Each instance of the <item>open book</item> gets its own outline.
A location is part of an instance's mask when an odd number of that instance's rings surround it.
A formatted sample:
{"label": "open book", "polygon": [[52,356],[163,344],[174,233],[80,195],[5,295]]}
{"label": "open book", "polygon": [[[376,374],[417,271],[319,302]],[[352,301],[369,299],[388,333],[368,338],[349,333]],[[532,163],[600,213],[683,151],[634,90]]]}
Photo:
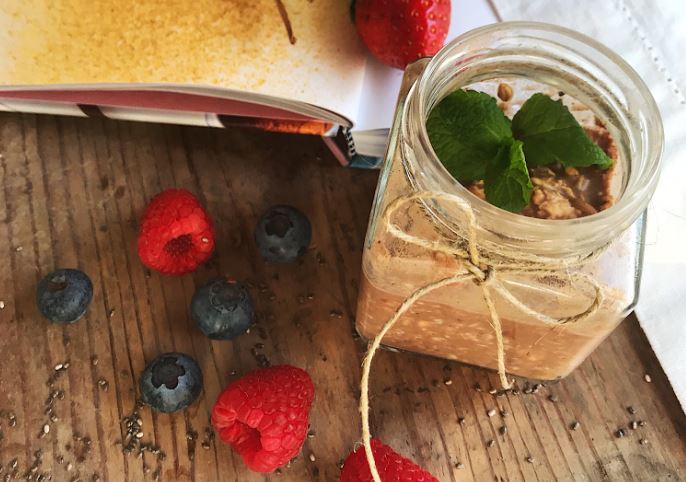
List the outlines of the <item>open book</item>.
{"label": "open book", "polygon": [[[101,115],[109,118],[210,126],[250,125],[268,130],[321,135],[342,164],[374,166],[383,152],[402,73],[371,60],[356,33],[346,0],[95,0],[3,0],[0,4],[0,110],[86,116]],[[485,0],[453,0],[454,13],[450,36],[496,19]]]}

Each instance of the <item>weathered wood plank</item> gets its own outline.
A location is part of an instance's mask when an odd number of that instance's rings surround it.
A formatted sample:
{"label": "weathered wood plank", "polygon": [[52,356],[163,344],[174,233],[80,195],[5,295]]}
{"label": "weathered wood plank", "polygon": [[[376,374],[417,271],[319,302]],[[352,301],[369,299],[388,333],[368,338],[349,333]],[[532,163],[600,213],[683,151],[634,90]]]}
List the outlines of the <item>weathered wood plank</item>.
{"label": "weathered wood plank", "polygon": [[[163,351],[185,351],[197,359],[204,373],[205,387],[201,400],[185,412],[165,416],[141,409],[145,441],[158,445],[168,455],[161,465],[162,480],[209,481],[336,481],[340,462],[359,438],[357,407],[359,367],[366,343],[353,336],[361,251],[377,173],[339,168],[318,139],[239,130],[217,130],[78,119],[1,114],[0,121],[0,299],[5,306],[0,312],[0,409],[13,411],[18,423],[11,428],[6,416],[0,418],[0,461],[4,471],[16,456],[21,474],[32,463],[35,450],[43,450],[41,470],[53,473],[53,480],[90,479],[96,472],[104,481],[150,480],[157,461],[146,455],[145,461],[122,454],[120,420],[132,411],[137,397],[137,377],[147,362]],[[446,481],[653,480],[686,480],[686,420],[636,320],[630,317],[570,378],[541,388],[538,394],[498,397],[488,392],[499,385],[493,373],[405,353],[382,352],[375,360],[372,377],[372,421],[375,434]],[[278,475],[251,474],[231,450],[215,440],[207,451],[201,447],[214,399],[227,382],[257,366],[256,352],[276,363],[292,363],[308,370],[316,385],[316,399],[310,419],[315,436],[306,440],[302,454]],[[160,190],[175,186],[189,188],[201,198],[216,222],[218,255],[193,275],[180,278],[160,277],[141,266],[136,253],[137,222],[146,203]],[[258,310],[258,326],[234,342],[210,342],[195,328],[188,307],[195,287],[220,274],[249,282]],[[311,217],[314,233],[312,248],[296,266],[277,266],[262,262],[252,240],[253,225],[266,208],[279,202],[295,205]],[[40,318],[33,299],[37,281],[54,267],[79,267],[91,275],[96,295],[86,318],[71,326],[55,326]],[[51,423],[43,412],[50,390],[45,384],[57,364],[68,360],[71,366],[53,387],[64,390],[64,399],[53,402],[60,420]],[[630,420],[645,420],[647,425],[634,431],[628,428]],[[37,437],[46,420],[52,426],[46,438]],[[83,436],[92,439],[91,451],[85,452]],[[628,432],[624,438],[614,436],[620,426]],[[110,385],[106,392],[98,383],[102,378]],[[653,383],[643,381],[644,373],[652,375]]]}

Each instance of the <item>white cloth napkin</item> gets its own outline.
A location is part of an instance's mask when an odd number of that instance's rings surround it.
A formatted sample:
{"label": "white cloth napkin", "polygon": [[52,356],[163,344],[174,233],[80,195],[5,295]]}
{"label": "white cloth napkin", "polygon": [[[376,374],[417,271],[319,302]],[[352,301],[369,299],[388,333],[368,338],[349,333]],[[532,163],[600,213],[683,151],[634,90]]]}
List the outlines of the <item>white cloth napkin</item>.
{"label": "white cloth napkin", "polygon": [[648,212],[648,230],[641,293],[636,311],[640,322],[682,405],[686,411],[686,62],[684,58],[686,42],[686,2],[681,0],[491,0],[501,20],[526,20],[553,23],[582,32],[603,43],[619,54],[639,73],[651,90],[660,108],[665,130],[665,147],[661,179]]}

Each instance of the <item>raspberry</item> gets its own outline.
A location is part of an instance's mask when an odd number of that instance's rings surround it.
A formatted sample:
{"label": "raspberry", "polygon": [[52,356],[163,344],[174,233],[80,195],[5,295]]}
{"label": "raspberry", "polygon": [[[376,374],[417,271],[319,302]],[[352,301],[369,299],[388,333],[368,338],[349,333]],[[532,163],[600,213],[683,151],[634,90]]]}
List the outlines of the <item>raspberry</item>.
{"label": "raspberry", "polygon": [[309,376],[304,370],[288,365],[283,365],[255,370],[229,385],[219,396],[213,407],[212,422],[221,439],[239,453],[248,467],[257,472],[270,472],[283,465],[299,453],[307,434],[309,412],[314,396],[314,386]]}
{"label": "raspberry", "polygon": [[188,191],[181,189],[168,189],[155,196],[146,208],[141,223],[138,240],[138,255],[145,266],[167,275],[180,275],[192,272],[201,264],[208,260],[214,249],[214,231],[212,221],[196,197]]}
{"label": "raspberry", "polygon": [[[410,460],[400,455],[393,450],[376,439],[371,439],[372,450],[379,474],[383,482],[438,482],[437,478],[427,472]],[[344,464],[340,478],[340,482],[373,482],[364,448],[361,446],[349,454]]]}

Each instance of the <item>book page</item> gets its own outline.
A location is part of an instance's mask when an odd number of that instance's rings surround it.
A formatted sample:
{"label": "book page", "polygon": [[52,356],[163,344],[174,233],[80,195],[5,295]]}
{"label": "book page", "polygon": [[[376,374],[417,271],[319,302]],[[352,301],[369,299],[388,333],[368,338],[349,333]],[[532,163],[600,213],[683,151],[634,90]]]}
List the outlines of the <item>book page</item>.
{"label": "book page", "polygon": [[[403,75],[402,71],[383,65],[369,55],[360,103],[360,108],[356,117],[355,130],[387,129],[390,127]],[[497,18],[488,0],[452,0],[451,7],[451,23],[446,43],[465,32],[478,27],[496,22]]]}
{"label": "book page", "polygon": [[[357,115],[366,59],[365,50],[358,38],[350,18],[348,1],[335,0],[281,0],[290,22],[285,22],[275,0],[3,0],[0,4],[0,84],[7,86],[61,84],[165,83],[217,87],[309,103],[340,114],[351,120]],[[295,44],[289,40],[286,23],[290,23]]]}

